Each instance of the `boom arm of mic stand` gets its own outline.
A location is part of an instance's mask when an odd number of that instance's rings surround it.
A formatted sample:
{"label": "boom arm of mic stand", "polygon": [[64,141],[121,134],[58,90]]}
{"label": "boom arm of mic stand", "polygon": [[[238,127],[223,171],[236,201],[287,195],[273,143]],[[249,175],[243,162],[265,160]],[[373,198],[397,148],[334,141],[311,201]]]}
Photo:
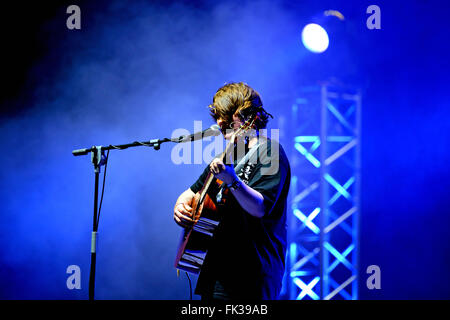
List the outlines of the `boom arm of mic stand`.
{"label": "boom arm of mic stand", "polygon": [[[131,143],[118,145],[113,145],[99,147],[103,150],[122,150],[131,147],[143,146],[152,147],[156,150],[160,150],[160,145],[165,142],[178,142],[171,139],[165,138],[163,139],[155,139],[145,142],[140,142],[136,141]],[[86,148],[73,150],[72,153],[75,156],[87,155],[90,151],[91,152],[95,151],[98,147],[92,147],[90,148]]]}

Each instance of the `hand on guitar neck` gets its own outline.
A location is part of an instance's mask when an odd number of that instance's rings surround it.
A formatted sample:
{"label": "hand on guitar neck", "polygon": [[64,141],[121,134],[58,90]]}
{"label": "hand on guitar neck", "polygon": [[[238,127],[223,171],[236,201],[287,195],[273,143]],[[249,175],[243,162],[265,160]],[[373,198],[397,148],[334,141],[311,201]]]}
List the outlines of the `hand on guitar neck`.
{"label": "hand on guitar neck", "polygon": [[225,165],[223,161],[219,159],[216,158],[211,162],[210,167],[210,171],[214,174],[215,178],[216,178],[222,181],[226,184],[230,184],[235,180],[238,178],[234,169],[232,165]]}

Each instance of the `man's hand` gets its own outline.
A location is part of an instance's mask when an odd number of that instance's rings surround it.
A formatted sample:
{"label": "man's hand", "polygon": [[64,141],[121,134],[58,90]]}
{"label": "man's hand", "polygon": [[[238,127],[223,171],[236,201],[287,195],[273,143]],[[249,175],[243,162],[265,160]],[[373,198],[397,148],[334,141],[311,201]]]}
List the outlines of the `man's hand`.
{"label": "man's hand", "polygon": [[186,228],[191,226],[195,222],[192,218],[192,209],[188,204],[184,203],[178,203],[175,205],[174,212],[174,219],[176,223],[182,227]]}
{"label": "man's hand", "polygon": [[174,210],[174,221],[179,225],[185,228],[191,226],[194,222],[192,218],[192,210],[191,206],[195,193],[189,188],[182,193],[178,198],[175,205]]}
{"label": "man's hand", "polygon": [[210,170],[214,175],[216,178],[222,181],[226,184],[232,183],[236,178],[237,180],[237,176],[232,165],[225,165],[222,160],[218,159],[214,159],[211,163],[210,166]]}
{"label": "man's hand", "polygon": [[[241,207],[251,215],[255,217],[260,218],[265,215],[264,198],[262,194],[248,186],[244,183],[241,183],[239,188],[233,191],[232,192]],[[210,165],[210,169],[216,178],[222,180],[226,184],[231,184],[234,180],[238,178],[236,174],[232,165],[225,165],[222,161],[218,159],[214,159]]]}

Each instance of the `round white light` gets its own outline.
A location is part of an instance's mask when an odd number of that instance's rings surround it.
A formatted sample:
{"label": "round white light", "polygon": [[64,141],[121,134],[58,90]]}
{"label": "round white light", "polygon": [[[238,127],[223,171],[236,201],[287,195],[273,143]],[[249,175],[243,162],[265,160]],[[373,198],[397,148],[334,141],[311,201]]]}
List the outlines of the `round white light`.
{"label": "round white light", "polygon": [[315,53],[322,53],[328,48],[329,44],[329,38],[327,33],[324,28],[317,24],[309,24],[304,27],[301,35],[304,46],[309,50]]}

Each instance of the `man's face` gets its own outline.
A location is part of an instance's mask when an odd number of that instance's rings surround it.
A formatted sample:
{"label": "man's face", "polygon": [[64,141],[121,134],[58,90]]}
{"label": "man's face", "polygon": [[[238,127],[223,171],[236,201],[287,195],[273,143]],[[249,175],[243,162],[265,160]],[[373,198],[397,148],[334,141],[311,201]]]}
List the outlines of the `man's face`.
{"label": "man's face", "polygon": [[217,123],[220,127],[223,135],[226,140],[230,140],[233,133],[235,131],[241,127],[243,123],[237,116],[233,115],[233,121],[231,124],[227,124],[223,119],[217,119]]}

